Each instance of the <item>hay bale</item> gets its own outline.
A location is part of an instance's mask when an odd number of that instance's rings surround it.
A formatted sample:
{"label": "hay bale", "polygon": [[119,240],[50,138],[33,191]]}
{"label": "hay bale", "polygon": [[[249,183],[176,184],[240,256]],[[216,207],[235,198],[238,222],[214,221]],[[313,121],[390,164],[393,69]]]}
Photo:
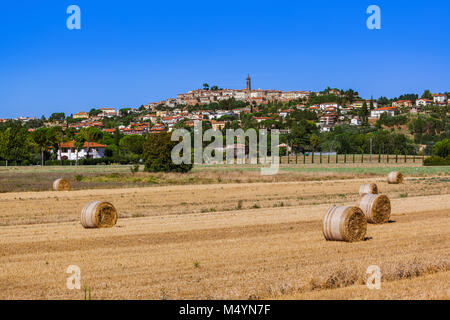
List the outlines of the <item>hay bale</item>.
{"label": "hay bale", "polygon": [[366,234],[367,228],[367,219],[361,209],[357,207],[347,206],[338,207],[334,206],[328,210],[323,219],[323,233],[326,240],[331,241],[341,241],[354,242],[363,240]]}
{"label": "hay bale", "polygon": [[403,180],[404,178],[402,173],[397,171],[398,172],[390,172],[387,180],[389,184],[399,184],[403,183]]}
{"label": "hay bale", "polygon": [[389,221],[391,213],[391,206],[389,198],[385,195],[369,194],[365,194],[360,198],[359,202],[359,206],[365,215],[369,223],[378,224],[386,223]]}
{"label": "hay bale", "polygon": [[117,211],[111,203],[107,202],[96,201],[87,203],[82,210],[81,215],[81,224],[86,228],[108,228],[112,227],[116,224],[117,220]]}
{"label": "hay bale", "polygon": [[71,187],[70,183],[68,180],[64,179],[61,178],[54,181],[53,186],[53,190],[56,191],[70,191]]}
{"label": "hay bale", "polygon": [[376,184],[372,183],[370,184],[364,184],[360,186],[359,192],[360,196],[362,196],[366,194],[378,194],[378,188]]}

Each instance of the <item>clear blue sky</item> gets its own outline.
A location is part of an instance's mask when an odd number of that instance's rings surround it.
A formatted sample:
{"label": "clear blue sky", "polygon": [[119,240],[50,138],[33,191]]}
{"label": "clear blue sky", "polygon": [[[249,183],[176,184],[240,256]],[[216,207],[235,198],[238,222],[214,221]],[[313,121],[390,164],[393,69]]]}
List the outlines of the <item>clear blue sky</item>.
{"label": "clear blue sky", "polygon": [[[322,90],[327,86],[358,90],[364,98],[384,96],[394,97],[404,93],[421,93],[425,88],[435,92],[450,91],[450,18],[450,0],[411,1],[407,0],[283,1],[232,1],[130,1],[77,0],[67,1],[3,0],[0,5],[0,117],[33,116],[49,115],[53,112],[73,113],[95,107],[130,107],[172,97],[179,93],[198,88],[205,82],[223,87],[244,88],[247,72],[252,76],[253,88],[292,90]],[[82,30],[71,30],[66,29],[66,8],[74,3],[81,8]],[[372,4],[380,5],[383,25],[381,30],[368,30],[366,8]]]}

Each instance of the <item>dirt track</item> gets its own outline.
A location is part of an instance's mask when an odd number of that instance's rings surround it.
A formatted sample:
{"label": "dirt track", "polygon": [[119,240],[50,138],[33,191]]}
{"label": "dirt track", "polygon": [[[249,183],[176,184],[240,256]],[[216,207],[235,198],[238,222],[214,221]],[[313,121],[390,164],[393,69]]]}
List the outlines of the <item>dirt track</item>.
{"label": "dirt track", "polygon": [[[0,195],[2,210],[0,218],[4,226],[0,227],[0,299],[22,298],[31,299],[83,299],[83,291],[69,291],[66,287],[66,270],[69,265],[78,265],[82,269],[82,285],[92,288],[93,298],[122,299],[223,298],[368,298],[448,298],[448,272],[450,245],[450,199],[447,184],[427,184],[427,192],[441,194],[414,197],[410,195],[423,192],[423,183],[391,186],[379,181],[380,190],[393,197],[393,222],[382,226],[369,226],[367,241],[352,244],[324,241],[321,229],[321,217],[331,203],[354,204],[361,180],[299,183],[188,186],[117,190],[91,190],[71,192],[66,194],[47,192]],[[115,228],[100,230],[84,230],[79,223],[79,213],[83,203],[99,198],[112,201],[127,219],[121,218]],[[369,291],[362,285],[366,267],[376,264],[380,266],[385,277],[382,292]],[[329,278],[341,274],[339,281],[346,288],[336,289],[330,288]],[[418,290],[406,289],[402,277],[412,277],[411,284]],[[244,209],[236,210],[239,199],[244,199]],[[202,208],[217,208],[215,212],[200,212]],[[280,200],[289,203],[289,207],[279,207]],[[398,198],[406,189],[409,194],[407,198]],[[258,203],[261,208],[249,209],[254,203]]]}

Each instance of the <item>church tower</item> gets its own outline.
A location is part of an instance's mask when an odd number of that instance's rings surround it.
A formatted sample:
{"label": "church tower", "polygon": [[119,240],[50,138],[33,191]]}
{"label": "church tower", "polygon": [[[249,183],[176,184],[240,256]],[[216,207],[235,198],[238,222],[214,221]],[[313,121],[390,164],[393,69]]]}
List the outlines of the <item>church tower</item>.
{"label": "church tower", "polygon": [[246,80],[246,88],[249,92],[251,89],[251,79],[249,75],[248,76]]}

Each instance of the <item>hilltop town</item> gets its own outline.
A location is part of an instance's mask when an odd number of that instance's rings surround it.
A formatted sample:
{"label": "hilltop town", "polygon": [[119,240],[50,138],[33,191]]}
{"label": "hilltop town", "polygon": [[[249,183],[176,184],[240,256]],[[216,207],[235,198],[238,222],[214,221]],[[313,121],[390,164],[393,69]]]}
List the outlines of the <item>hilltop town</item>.
{"label": "hilltop town", "polygon": [[[371,99],[367,100],[360,98],[357,92],[328,88],[321,92],[303,91],[291,91],[252,89],[250,76],[248,76],[246,89],[223,89],[205,84],[202,89],[193,90],[163,101],[149,103],[136,107],[117,109],[110,107],[102,107],[88,111],[81,111],[67,117],[63,112],[54,114],[40,123],[39,119],[34,117],[20,117],[12,120],[35,123],[37,122],[48,127],[64,124],[71,128],[79,129],[87,127],[96,127],[106,132],[113,133],[116,126],[124,134],[144,134],[154,132],[171,131],[176,124],[182,121],[188,126],[192,126],[194,120],[208,120],[214,129],[222,130],[230,119],[239,121],[241,114],[254,114],[253,118],[258,124],[268,120],[281,120],[296,110],[310,111],[317,115],[317,124],[322,132],[328,131],[335,125],[341,123],[347,123],[358,126],[362,124],[362,117],[367,117],[372,123],[383,114],[391,116],[401,113],[420,114],[424,107],[431,106],[439,106],[444,107],[450,104],[450,96],[446,93],[426,93],[421,97],[409,95],[409,99],[393,99],[381,98],[377,100]],[[277,109],[272,112],[259,116],[266,106],[277,106]],[[12,119],[0,119],[1,123]],[[333,101],[323,101],[329,98]],[[362,109],[367,106],[367,110]]]}
{"label": "hilltop town", "polygon": [[[123,154],[118,141],[125,136],[142,136],[153,133],[170,132],[175,128],[193,128],[195,121],[203,121],[204,127],[218,130],[243,128],[268,129],[279,129],[282,134],[281,140],[288,151],[297,152],[304,150],[324,150],[342,152],[365,152],[368,147],[367,137],[373,140],[379,152],[412,153],[424,152],[427,147],[430,154],[432,145],[450,135],[448,117],[450,101],[449,93],[435,93],[425,90],[421,96],[417,94],[404,94],[396,98],[363,99],[353,89],[343,90],[329,87],[322,91],[291,91],[252,89],[250,76],[247,76],[245,89],[224,89],[206,84],[200,89],[193,90],[162,101],[146,103],[138,107],[122,108],[107,107],[91,108],[67,116],[64,112],[54,113],[49,117],[35,118],[20,117],[15,119],[0,119],[0,130],[14,122],[19,123],[31,134],[42,128],[58,128],[62,132],[59,144],[52,144],[66,152],[58,157],[74,161],[74,136],[82,130],[92,128],[102,133],[87,137],[87,142],[98,143],[94,146],[89,144],[76,156],[99,158]],[[111,137],[115,137],[115,147],[111,145]],[[53,159],[50,153],[45,159]],[[0,160],[8,157],[0,155]]]}

